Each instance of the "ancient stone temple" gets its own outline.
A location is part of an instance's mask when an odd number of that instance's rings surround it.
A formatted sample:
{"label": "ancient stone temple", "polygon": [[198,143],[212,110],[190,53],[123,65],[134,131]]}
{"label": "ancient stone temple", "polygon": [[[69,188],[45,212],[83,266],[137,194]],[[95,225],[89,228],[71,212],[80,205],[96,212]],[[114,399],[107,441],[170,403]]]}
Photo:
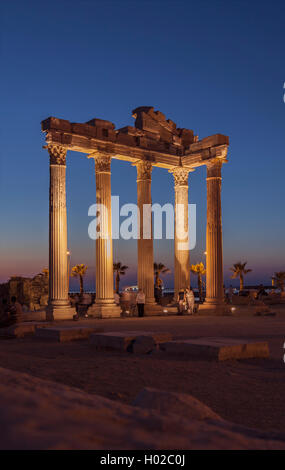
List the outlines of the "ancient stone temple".
{"label": "ancient stone temple", "polygon": [[[113,264],[111,214],[111,158],[127,161],[137,167],[137,201],[142,221],[144,204],[151,204],[151,174],[154,166],[167,170],[173,174],[175,200],[175,228],[181,225],[188,234],[188,176],[199,166],[206,166],[207,172],[207,280],[206,307],[219,313],[223,304],[223,266],[222,243],[221,194],[221,174],[222,166],[226,161],[229,140],[227,136],[216,134],[201,140],[189,129],[179,128],[159,111],[154,111],[153,107],[139,107],[132,112],[136,125],[116,129],[112,122],[95,118],[85,123],[72,123],[66,120],[50,117],[42,122],[42,129],[46,137],[46,147],[50,156],[50,208],[49,269],[50,275],[48,317],[56,319],[71,318],[74,312],[68,300],[67,263],[67,226],[66,203],[66,159],[67,151],[81,152],[94,159],[96,182],[96,202],[108,207],[108,216],[103,217],[102,224],[105,237],[96,238],[96,301],[93,307],[93,314],[102,317],[115,317],[120,315],[120,308],[115,305],[113,295]],[[154,301],[153,246],[152,237],[146,238],[140,236],[138,240],[138,286],[146,293],[146,315],[157,314],[160,308]],[[188,243],[183,239],[183,250],[179,238],[179,230],[175,230],[175,247],[174,251],[175,263],[175,294],[190,285],[190,261]],[[185,207],[184,211],[176,211],[181,205]]]}
{"label": "ancient stone temple", "polygon": [[35,276],[31,278],[16,276],[12,276],[6,284],[0,284],[0,296],[10,301],[13,296],[15,296],[19,302],[27,307],[27,309],[34,311],[35,310],[39,310],[47,306],[48,300],[48,273],[40,273]]}

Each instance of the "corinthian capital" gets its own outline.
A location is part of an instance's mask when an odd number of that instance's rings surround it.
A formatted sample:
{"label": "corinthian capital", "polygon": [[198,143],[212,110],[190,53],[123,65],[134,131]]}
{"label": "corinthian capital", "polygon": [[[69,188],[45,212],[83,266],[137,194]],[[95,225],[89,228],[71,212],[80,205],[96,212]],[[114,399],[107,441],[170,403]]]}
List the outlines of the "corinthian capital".
{"label": "corinthian capital", "polygon": [[186,168],[180,167],[176,167],[173,169],[168,171],[173,174],[175,187],[176,186],[187,186],[188,184],[188,175],[192,170]]}
{"label": "corinthian capital", "polygon": [[95,158],[95,172],[98,173],[111,173],[111,156],[106,154],[97,154]]}
{"label": "corinthian capital", "polygon": [[66,165],[66,157],[67,149],[59,145],[48,144],[47,147],[50,157],[50,164],[57,165]]}
{"label": "corinthian capital", "polygon": [[151,162],[146,160],[143,160],[138,162],[134,165],[137,167],[137,181],[142,180],[151,180],[152,167],[152,163]]}

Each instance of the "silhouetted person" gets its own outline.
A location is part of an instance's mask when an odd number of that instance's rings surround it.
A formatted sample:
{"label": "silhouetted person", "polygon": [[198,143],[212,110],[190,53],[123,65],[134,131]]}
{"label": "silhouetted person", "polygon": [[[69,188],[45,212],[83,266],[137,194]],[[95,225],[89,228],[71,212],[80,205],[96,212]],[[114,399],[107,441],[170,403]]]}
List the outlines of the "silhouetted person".
{"label": "silhouetted person", "polygon": [[194,312],[195,299],[193,290],[188,288],[186,290],[186,296],[185,294],[186,299],[186,303],[187,309],[188,314],[193,314]]}
{"label": "silhouetted person", "polygon": [[185,309],[186,301],[185,296],[185,292],[184,290],[180,290],[178,294],[177,302],[178,302],[177,306],[178,310],[178,315],[183,315],[183,310]]}
{"label": "silhouetted person", "polygon": [[142,290],[142,289],[139,289],[138,293],[136,297],[136,301],[138,310],[138,315],[139,317],[143,317],[144,315],[145,295],[143,291]]}

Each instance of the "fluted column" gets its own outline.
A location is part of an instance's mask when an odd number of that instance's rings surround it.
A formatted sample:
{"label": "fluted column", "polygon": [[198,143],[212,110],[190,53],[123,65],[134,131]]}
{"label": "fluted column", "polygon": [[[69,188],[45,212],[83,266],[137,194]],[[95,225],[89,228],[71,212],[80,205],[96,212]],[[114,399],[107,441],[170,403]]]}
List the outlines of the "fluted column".
{"label": "fluted column", "polygon": [[88,312],[96,316],[104,318],[120,316],[121,310],[114,302],[114,285],[113,262],[112,220],[111,205],[111,156],[104,153],[99,153],[95,155],[91,155],[95,160],[96,190],[96,202],[99,208],[99,213],[100,221],[96,241],[96,299],[95,303]]}
{"label": "fluted column", "polygon": [[174,251],[174,298],[176,301],[180,289],[190,288],[190,262],[189,239],[188,203],[188,175],[191,170],[181,167],[177,167],[170,171],[173,175],[174,179],[175,199],[175,228]]}
{"label": "fluted column", "polygon": [[218,309],[224,304],[223,279],[223,255],[222,232],[221,188],[221,183],[222,179],[221,175],[222,161],[217,158],[207,165],[207,221],[206,244],[207,259],[206,268],[206,301],[204,305]]}
{"label": "fluted column", "polygon": [[138,285],[139,289],[142,289],[146,296],[146,303],[155,303],[154,294],[154,269],[152,228],[151,217],[151,206],[152,202],[151,195],[151,183],[152,163],[148,161],[141,161],[136,164],[137,170],[137,202],[140,216],[138,246]]}
{"label": "fluted column", "polygon": [[54,145],[48,145],[47,147],[50,157],[50,178],[49,201],[49,300],[47,310],[47,320],[71,319],[75,313],[75,309],[71,308],[68,298],[68,284],[67,261],[67,224],[66,201],[66,149],[60,146]]}

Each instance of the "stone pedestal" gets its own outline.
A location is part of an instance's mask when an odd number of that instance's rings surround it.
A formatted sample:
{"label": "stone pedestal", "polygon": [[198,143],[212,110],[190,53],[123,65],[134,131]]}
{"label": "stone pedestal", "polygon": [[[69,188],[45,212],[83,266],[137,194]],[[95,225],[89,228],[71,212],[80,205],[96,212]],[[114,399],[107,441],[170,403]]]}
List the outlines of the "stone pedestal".
{"label": "stone pedestal", "polygon": [[137,201],[139,212],[139,227],[138,250],[138,287],[145,293],[146,301],[144,313],[146,316],[159,314],[162,310],[161,306],[155,302],[154,293],[154,267],[153,248],[152,225],[151,206],[152,202],[151,195],[151,181],[152,163],[148,161],[141,161],[136,164],[137,170]]}
{"label": "stone pedestal", "polygon": [[175,230],[174,253],[174,301],[177,301],[178,294],[181,289],[185,289],[190,287],[190,261],[188,219],[188,175],[191,170],[181,167],[177,167],[173,170],[170,170],[174,177],[175,197]]}
{"label": "stone pedestal", "polygon": [[217,159],[207,165],[207,221],[206,244],[207,259],[206,268],[206,300],[203,306],[203,310],[219,315],[225,312],[223,281],[223,256],[222,233],[221,189],[221,174],[222,160]]}
{"label": "stone pedestal", "polygon": [[67,225],[66,202],[66,149],[60,146],[48,145],[48,149],[50,156],[50,181],[49,204],[49,296],[48,305],[46,311],[46,317],[48,321],[53,320],[58,320],[71,319],[76,312],[74,308],[72,308],[68,299],[68,283],[67,260]]}
{"label": "stone pedestal", "polygon": [[94,305],[88,310],[88,314],[92,315],[96,317],[105,318],[120,317],[121,312],[121,308],[114,303],[114,297],[113,253],[112,230],[111,199],[111,155],[99,153],[89,156],[95,158],[96,190],[96,202],[99,208],[100,218],[96,241],[96,300]]}

